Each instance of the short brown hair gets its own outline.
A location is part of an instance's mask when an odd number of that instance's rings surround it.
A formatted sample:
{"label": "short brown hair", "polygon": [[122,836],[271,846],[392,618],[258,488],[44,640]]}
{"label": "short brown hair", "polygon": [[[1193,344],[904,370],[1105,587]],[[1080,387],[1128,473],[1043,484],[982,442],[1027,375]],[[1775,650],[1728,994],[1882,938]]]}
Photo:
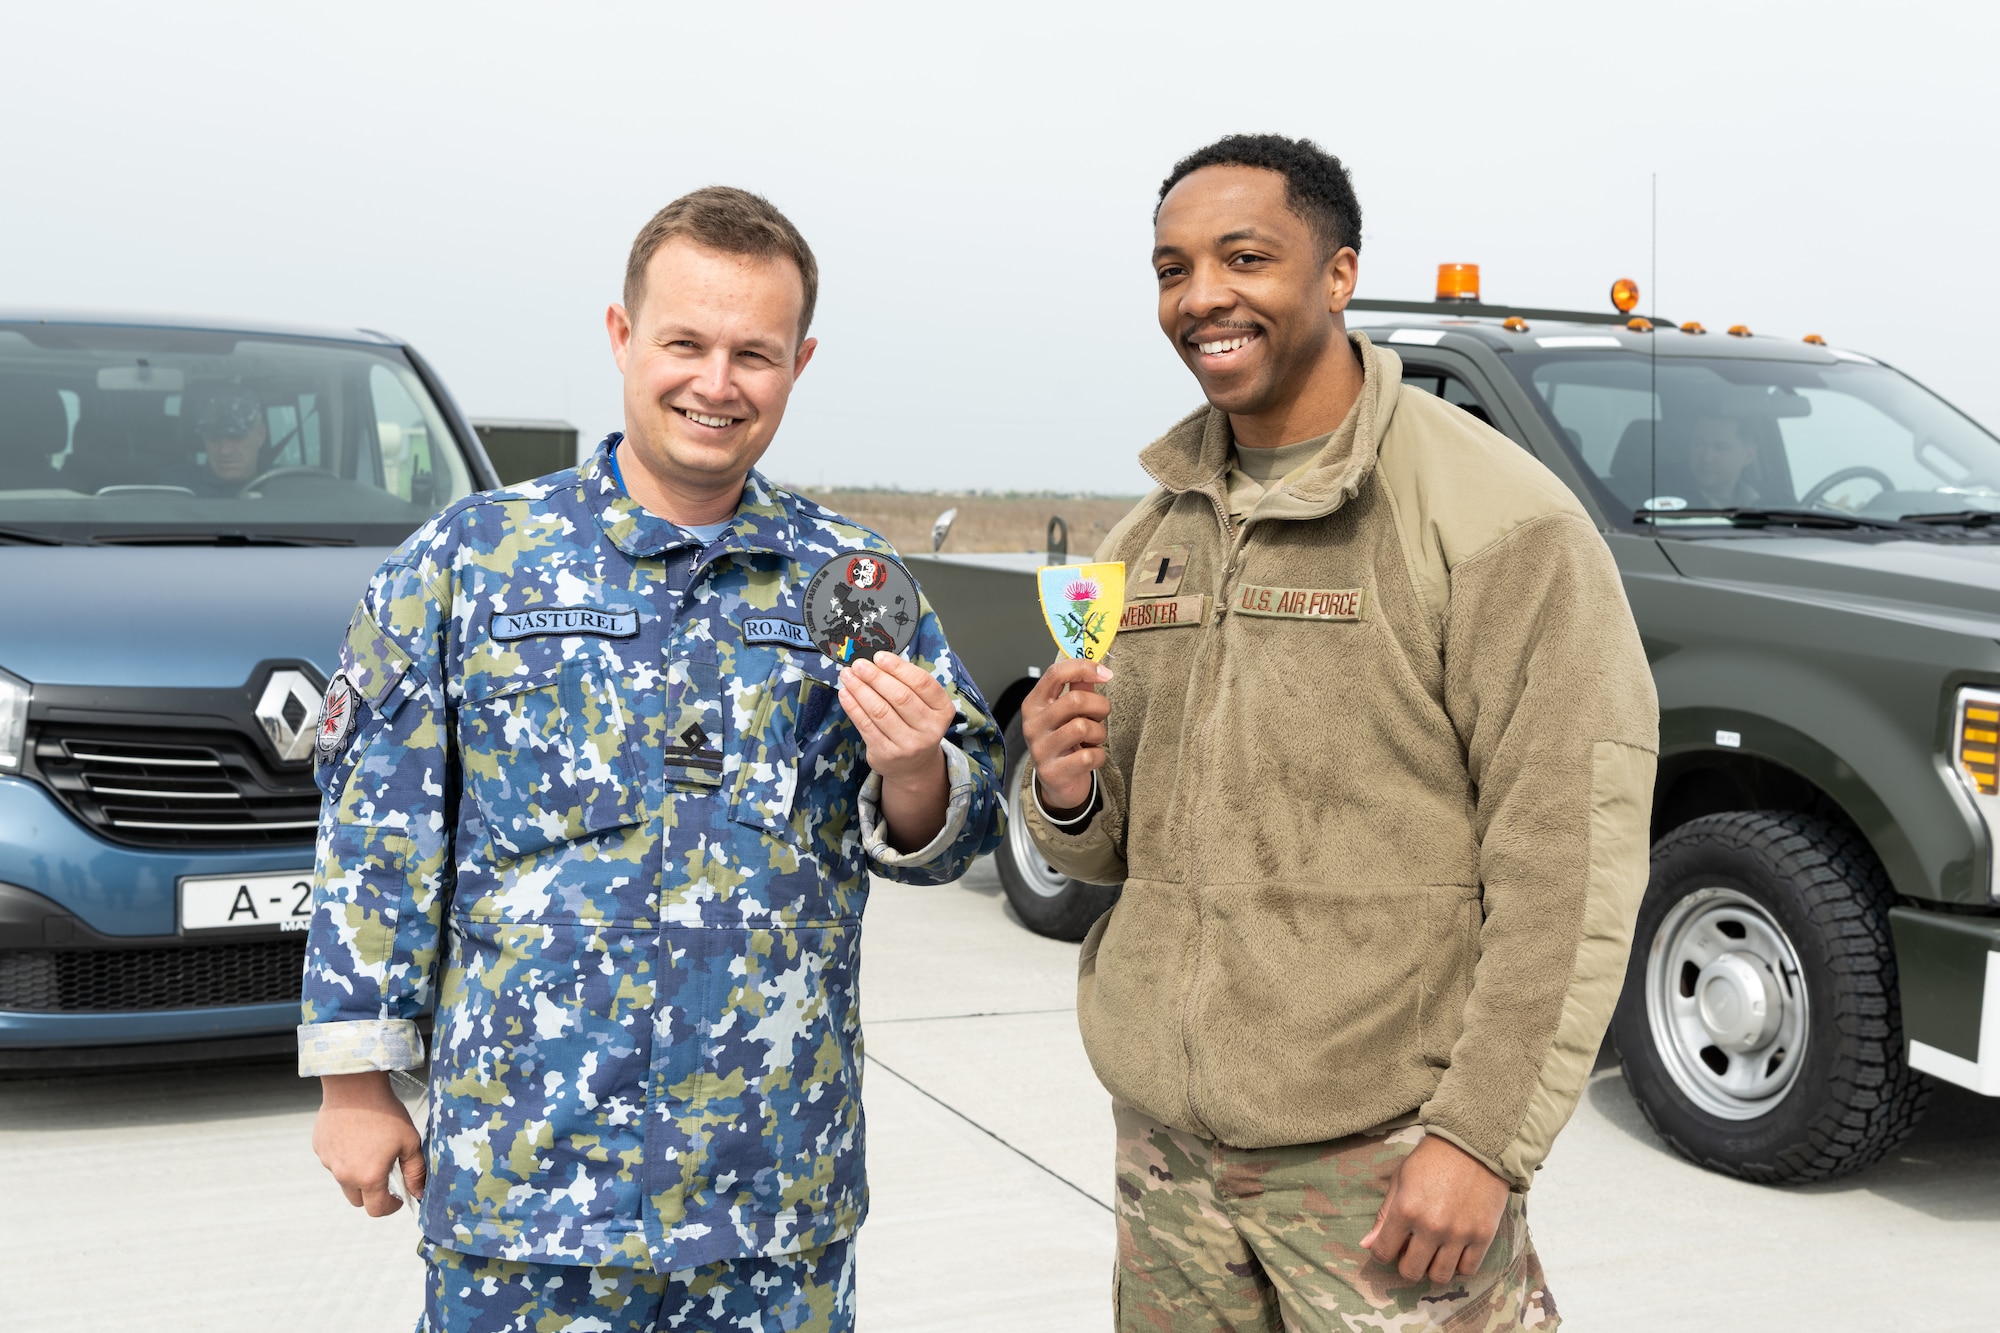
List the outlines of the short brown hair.
{"label": "short brown hair", "polygon": [[803,342],[814,314],[818,281],[817,263],[810,248],[792,222],[761,195],[728,186],[708,186],[688,193],[659,210],[639,232],[629,254],[624,284],[624,302],[629,316],[636,313],[646,288],[646,267],[661,244],[681,235],[708,249],[763,259],[784,255],[796,265],[802,279],[803,295],[798,338]]}

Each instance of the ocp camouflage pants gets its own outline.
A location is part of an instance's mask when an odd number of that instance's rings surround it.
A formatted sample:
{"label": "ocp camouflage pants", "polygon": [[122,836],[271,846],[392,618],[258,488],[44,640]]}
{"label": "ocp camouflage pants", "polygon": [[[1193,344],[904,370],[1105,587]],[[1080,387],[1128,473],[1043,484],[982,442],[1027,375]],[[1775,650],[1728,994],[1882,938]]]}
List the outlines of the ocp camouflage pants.
{"label": "ocp camouflage pants", "polygon": [[1475,1333],[1522,1328],[1552,1331],[1560,1324],[1528,1232],[1522,1195],[1512,1195],[1494,1242],[1477,1274],[1445,1283],[1409,1282],[1361,1248],[1396,1168],[1423,1137],[1419,1127],[1316,1144],[1253,1151],[1234,1148],[1168,1128],[1121,1104],[1114,1107],[1117,1128],[1118,1254],[1114,1299],[1119,1333],[1384,1333],[1439,1329]]}
{"label": "ocp camouflage pants", "polygon": [[854,1238],[850,1236],[819,1249],[781,1258],[727,1261],[665,1275],[633,1268],[577,1266],[492,1259],[451,1250],[426,1241],[420,1247],[428,1266],[425,1312],[416,1333],[656,1333],[852,1333],[854,1326]]}

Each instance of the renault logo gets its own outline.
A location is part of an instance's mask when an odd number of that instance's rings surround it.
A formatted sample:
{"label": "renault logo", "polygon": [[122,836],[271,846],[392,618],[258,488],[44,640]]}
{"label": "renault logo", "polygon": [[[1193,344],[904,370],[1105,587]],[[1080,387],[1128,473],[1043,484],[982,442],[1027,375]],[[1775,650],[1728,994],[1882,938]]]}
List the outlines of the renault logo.
{"label": "renault logo", "polygon": [[312,755],[321,693],[311,680],[300,671],[287,669],[273,672],[255,708],[255,715],[280,758],[286,761],[304,760]]}

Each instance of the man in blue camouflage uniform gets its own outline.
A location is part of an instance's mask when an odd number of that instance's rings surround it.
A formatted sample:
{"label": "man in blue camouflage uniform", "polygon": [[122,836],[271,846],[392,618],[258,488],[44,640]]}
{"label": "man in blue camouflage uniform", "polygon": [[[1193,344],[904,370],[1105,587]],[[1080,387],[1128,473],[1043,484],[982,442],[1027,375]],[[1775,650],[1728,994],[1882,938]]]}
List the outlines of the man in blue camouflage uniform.
{"label": "man in blue camouflage uniform", "polygon": [[[425,1330],[843,1330],[853,1327],[853,1235],[866,1210],[856,974],[868,875],[942,884],[997,842],[1000,749],[993,721],[926,604],[910,650],[837,670],[801,627],[805,583],[827,561],[888,543],[751,471],[776,430],[792,383],[812,353],[813,258],[789,222],[756,195],[712,187],[671,204],[640,233],[609,331],[625,380],[625,424],[581,468],[455,504],[412,536],[374,577],[348,632],[321,719],[319,780],[325,794],[300,1033],[301,1070],[326,1088],[313,1145],[352,1201],[376,1216],[398,1208],[385,1183],[395,1166],[419,1204],[429,1276]],[[426,1150],[383,1072],[423,1064],[417,1016],[436,1007]]]}

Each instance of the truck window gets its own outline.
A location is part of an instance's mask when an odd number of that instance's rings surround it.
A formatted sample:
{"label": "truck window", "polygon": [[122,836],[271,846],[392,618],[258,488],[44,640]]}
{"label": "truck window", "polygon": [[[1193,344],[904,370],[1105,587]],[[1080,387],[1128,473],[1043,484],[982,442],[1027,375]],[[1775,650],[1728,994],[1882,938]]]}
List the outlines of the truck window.
{"label": "truck window", "polygon": [[1492,425],[1493,419],[1489,411],[1463,380],[1448,372],[1434,367],[1406,365],[1402,380],[1404,387],[1420,389],[1460,408],[1485,424]]}
{"label": "truck window", "polygon": [[1820,507],[1879,517],[2000,508],[2000,440],[1907,377],[1884,366],[1855,361],[1820,364],[1759,359],[1662,357],[1655,366],[1642,354],[1613,353],[1563,357],[1516,356],[1508,361],[1597,483],[1627,513],[1642,506],[1667,514],[1681,508]]}

